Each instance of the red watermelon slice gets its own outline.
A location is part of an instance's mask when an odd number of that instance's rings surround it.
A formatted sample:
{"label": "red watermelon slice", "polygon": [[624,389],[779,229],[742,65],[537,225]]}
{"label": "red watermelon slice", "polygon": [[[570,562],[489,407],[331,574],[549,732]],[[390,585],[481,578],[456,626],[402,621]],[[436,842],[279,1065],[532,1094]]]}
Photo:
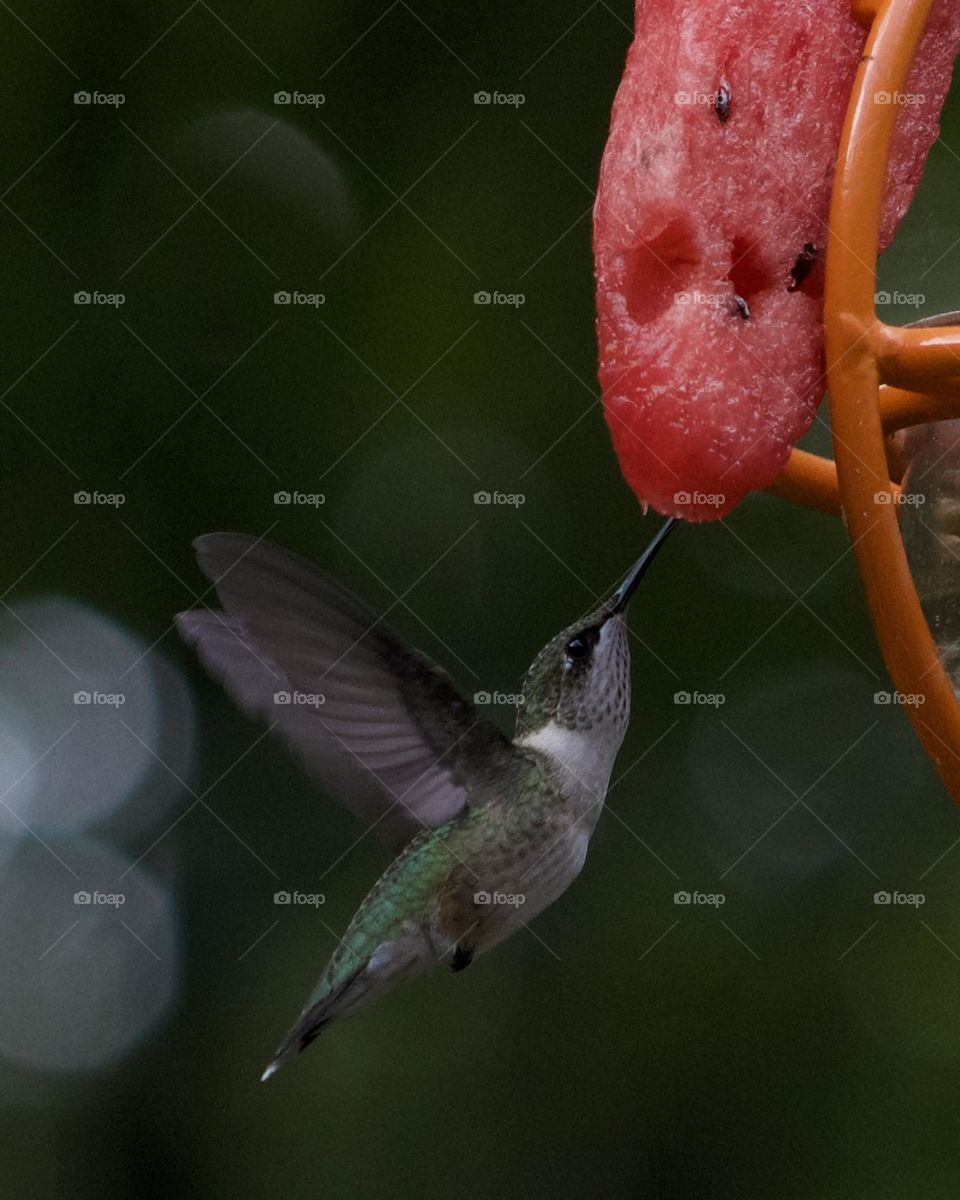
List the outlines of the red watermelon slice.
{"label": "red watermelon slice", "polygon": [[[600,377],[606,417],[623,473],[642,504],[692,520],[714,519],[730,511],[747,492],[768,485],[783,467],[790,449],[810,425],[823,392],[822,257],[833,172],[844,116],[866,33],[851,17],[849,0],[637,0],[635,37],[613,108],[594,215]],[[936,0],[907,89],[900,96],[875,98],[899,107],[882,224],[883,245],[889,244],[919,182],[950,80],[960,34],[960,0]]]}

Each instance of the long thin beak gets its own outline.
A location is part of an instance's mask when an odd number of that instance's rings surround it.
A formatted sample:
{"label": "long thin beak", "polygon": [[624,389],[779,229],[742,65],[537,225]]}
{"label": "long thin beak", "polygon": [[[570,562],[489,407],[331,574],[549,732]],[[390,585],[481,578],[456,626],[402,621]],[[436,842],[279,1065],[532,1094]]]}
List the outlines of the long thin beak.
{"label": "long thin beak", "polygon": [[624,580],[612,599],[609,612],[612,616],[624,611],[631,597],[671,531],[679,522],[679,518],[671,517],[664,522]]}

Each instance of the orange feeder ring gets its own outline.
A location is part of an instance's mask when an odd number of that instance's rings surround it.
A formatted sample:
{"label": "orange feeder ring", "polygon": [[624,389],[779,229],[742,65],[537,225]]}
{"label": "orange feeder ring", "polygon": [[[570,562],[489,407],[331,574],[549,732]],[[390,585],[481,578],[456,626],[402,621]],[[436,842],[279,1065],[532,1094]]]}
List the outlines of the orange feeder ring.
{"label": "orange feeder ring", "polygon": [[853,16],[870,28],[847,113],[835,173],[826,250],[825,316],[827,380],[836,463],[796,449],[770,491],[809,507],[844,516],[882,652],[895,687],[901,694],[924,694],[925,704],[908,708],[913,727],[954,799],[960,804],[960,706],[924,616],[902,541],[896,503],[877,504],[876,493],[887,492],[894,501],[900,489],[890,478],[886,436],[904,426],[960,417],[960,326],[902,327],[888,325],[876,318],[875,301],[878,230],[890,144],[898,107],[871,102],[876,92],[902,92],[933,0],[853,0]]}

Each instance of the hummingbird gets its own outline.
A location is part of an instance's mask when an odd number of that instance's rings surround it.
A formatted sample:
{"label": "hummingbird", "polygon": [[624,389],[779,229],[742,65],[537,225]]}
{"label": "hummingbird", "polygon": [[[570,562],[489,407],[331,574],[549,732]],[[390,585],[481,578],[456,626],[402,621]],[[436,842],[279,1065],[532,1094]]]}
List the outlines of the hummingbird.
{"label": "hummingbird", "polygon": [[365,1008],[395,984],[446,961],[457,973],[531,920],[562,894],[580,873],[630,716],[630,657],[625,617],[628,602],[675,524],[671,517],[660,528],[611,598],[549,641],[526,673],[513,739],[480,715],[442,668],[403,640],[341,582],[290,551],[251,536],[215,532],[194,541],[199,566],[215,587],[223,610],[195,609],[176,616],[180,633],[244,712],[268,720],[303,760],[308,772],[368,824],[394,858],[362,902],[300,1015],[263,1073],[263,1080],[312,1043],[331,1022]]}

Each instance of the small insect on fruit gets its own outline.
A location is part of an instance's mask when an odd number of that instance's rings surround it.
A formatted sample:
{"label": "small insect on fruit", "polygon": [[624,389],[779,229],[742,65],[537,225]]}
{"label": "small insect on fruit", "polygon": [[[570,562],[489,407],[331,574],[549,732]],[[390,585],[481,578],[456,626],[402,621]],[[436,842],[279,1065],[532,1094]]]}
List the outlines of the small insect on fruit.
{"label": "small insect on fruit", "polygon": [[717,90],[714,107],[717,116],[721,123],[726,123],[730,115],[731,99],[731,94],[729,86],[725,81],[721,81]]}
{"label": "small insect on fruit", "polygon": [[741,318],[745,320],[750,318],[750,310],[746,300],[741,295],[734,295],[734,310]]}
{"label": "small insect on fruit", "polygon": [[795,291],[808,277],[818,257],[818,249],[813,243],[807,242],[803,247],[791,271],[791,282],[788,286],[788,291]]}

